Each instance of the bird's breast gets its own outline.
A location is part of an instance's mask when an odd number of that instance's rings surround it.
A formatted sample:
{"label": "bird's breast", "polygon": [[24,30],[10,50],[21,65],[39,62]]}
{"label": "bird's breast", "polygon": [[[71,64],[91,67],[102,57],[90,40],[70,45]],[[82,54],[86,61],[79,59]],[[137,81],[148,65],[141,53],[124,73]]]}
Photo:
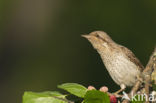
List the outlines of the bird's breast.
{"label": "bird's breast", "polygon": [[113,80],[119,85],[124,84],[128,86],[132,86],[136,81],[136,77],[139,76],[140,72],[138,69],[138,67],[132,62],[121,53],[116,53],[118,54],[112,53],[113,54],[109,53],[108,54],[101,56],[106,68],[108,71]]}

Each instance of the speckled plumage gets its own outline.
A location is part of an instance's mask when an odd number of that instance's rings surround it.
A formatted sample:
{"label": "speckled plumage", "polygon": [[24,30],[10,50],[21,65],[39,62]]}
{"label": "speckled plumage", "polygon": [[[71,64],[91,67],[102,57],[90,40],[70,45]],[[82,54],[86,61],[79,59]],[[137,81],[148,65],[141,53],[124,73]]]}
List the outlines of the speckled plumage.
{"label": "speckled plumage", "polygon": [[96,50],[97,50],[100,55],[105,66],[113,80],[119,85],[123,84],[127,86],[133,86],[136,81],[136,77],[139,76],[144,67],[142,65],[138,59],[135,56],[129,49],[114,42],[105,32],[101,31],[96,31],[94,32],[93,32],[88,35],[83,35],[83,37],[87,38],[91,43]]}

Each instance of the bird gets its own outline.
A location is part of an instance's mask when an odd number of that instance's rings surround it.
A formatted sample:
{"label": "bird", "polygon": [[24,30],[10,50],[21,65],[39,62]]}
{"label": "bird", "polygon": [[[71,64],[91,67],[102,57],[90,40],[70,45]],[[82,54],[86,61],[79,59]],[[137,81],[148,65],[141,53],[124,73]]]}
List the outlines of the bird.
{"label": "bird", "polygon": [[92,45],[94,49],[98,52],[105,66],[105,67],[113,80],[114,80],[115,83],[121,87],[121,89],[115,93],[118,93],[122,91],[126,88],[126,86],[130,87],[133,86],[141,74],[142,70],[143,72],[144,67],[139,60],[133,53],[133,52],[126,47],[119,44],[112,40],[111,38],[106,32],[102,31],[94,31],[88,34],[82,35],[82,37],[86,38]]}

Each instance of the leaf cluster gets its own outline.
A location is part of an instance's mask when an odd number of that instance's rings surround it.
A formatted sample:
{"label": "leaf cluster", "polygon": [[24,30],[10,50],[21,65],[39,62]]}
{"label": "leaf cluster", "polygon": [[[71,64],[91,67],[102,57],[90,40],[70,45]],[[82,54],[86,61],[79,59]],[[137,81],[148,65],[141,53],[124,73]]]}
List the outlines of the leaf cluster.
{"label": "leaf cluster", "polygon": [[83,98],[82,99],[81,103],[110,103],[110,100],[108,94],[97,90],[89,90],[85,87],[79,84],[75,83],[64,83],[66,84],[58,85],[58,88],[62,89],[70,93],[71,94],[63,94],[59,92],[55,91],[49,91],[37,93],[36,92],[26,91],[23,96],[23,103],[75,103],[75,101],[71,101],[66,98],[69,95],[73,95],[79,98]]}

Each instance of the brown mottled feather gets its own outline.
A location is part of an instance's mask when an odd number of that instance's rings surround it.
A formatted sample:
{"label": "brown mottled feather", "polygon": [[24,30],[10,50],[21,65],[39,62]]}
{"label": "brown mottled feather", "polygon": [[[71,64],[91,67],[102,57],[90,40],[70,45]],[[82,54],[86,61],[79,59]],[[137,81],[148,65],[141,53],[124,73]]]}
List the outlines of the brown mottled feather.
{"label": "brown mottled feather", "polygon": [[128,59],[134,63],[140,68],[137,68],[141,71],[143,71],[144,67],[138,59],[133,53],[134,52],[131,52],[128,48],[121,46],[120,45],[122,51],[123,50],[125,53],[125,57],[126,55]]}

